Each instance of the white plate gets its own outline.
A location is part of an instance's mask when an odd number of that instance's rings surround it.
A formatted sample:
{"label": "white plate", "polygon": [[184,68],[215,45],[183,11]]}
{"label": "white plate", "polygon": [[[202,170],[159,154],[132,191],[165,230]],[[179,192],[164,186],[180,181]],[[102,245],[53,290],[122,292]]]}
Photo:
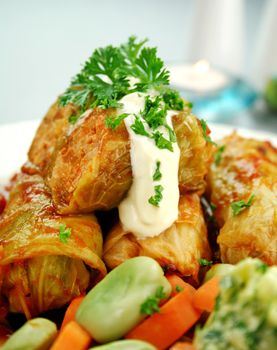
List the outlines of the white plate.
{"label": "white plate", "polygon": [[[12,174],[14,174],[27,159],[27,152],[40,121],[35,120],[33,121],[28,121],[0,126],[0,184],[5,183]],[[221,138],[231,133],[235,128],[242,136],[256,138],[262,140],[266,140],[271,141],[277,148],[277,135],[271,133],[263,132],[240,128],[236,128],[229,126],[217,124],[209,123],[209,126],[212,131],[212,138],[216,140]]]}

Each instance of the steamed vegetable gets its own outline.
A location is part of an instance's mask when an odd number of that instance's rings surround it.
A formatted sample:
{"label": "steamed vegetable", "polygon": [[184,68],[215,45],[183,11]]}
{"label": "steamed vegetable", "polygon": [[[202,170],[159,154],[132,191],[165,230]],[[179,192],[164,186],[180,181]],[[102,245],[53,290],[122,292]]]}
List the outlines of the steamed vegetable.
{"label": "steamed vegetable", "polygon": [[1,348],[1,350],[48,350],[50,346],[54,340],[57,334],[56,325],[52,322],[46,319],[42,318],[36,318],[27,322],[10,337]]}
{"label": "steamed vegetable", "polygon": [[201,312],[194,308],[192,304],[192,294],[191,289],[193,288],[189,285],[188,287],[173,297],[161,307],[160,312],[152,315],[129,332],[125,337],[128,339],[138,339],[149,342],[155,346],[160,350],[166,349],[177,340],[197,322],[200,317]]}
{"label": "steamed vegetable", "polygon": [[[100,257],[102,252],[102,234],[96,219],[93,215],[63,217],[57,214],[52,204],[50,195],[40,175],[30,175],[22,173],[18,175],[11,191],[9,200],[0,223],[0,243],[2,251],[0,262],[0,267],[7,270],[4,274],[0,293],[9,301],[9,311],[23,313],[29,318],[50,309],[59,308],[86,291],[93,283],[105,275],[106,269]],[[69,233],[66,239],[63,233]]]}
{"label": "steamed vegetable", "polygon": [[205,283],[197,290],[193,296],[193,301],[192,299],[193,304],[197,309],[210,312],[213,311],[216,301],[216,299],[219,293],[219,276],[215,276]]}
{"label": "steamed vegetable", "polygon": [[113,270],[100,282],[92,289],[84,299],[77,311],[76,318],[77,322],[85,328],[97,342],[103,343],[119,339],[145,318],[145,314],[141,312],[141,306],[150,298],[154,298],[158,290],[162,291],[165,300],[170,295],[171,287],[168,281],[164,276],[163,271],[157,262],[150,258],[146,257],[137,257],[126,261]]}
{"label": "steamed vegetable", "polygon": [[142,341],[136,340],[120,340],[103,345],[97,346],[90,349],[91,350],[139,350],[156,350],[156,348],[150,344]]}
{"label": "steamed vegetable", "polygon": [[67,350],[71,349],[78,350],[87,350],[92,341],[92,339],[89,333],[84,330],[78,323],[74,321],[70,321],[70,322],[66,324],[60,332],[57,338],[52,346],[50,350]]}
{"label": "steamed vegetable", "polygon": [[220,284],[220,294],[217,300],[215,309],[211,314],[203,329],[197,331],[194,344],[197,350],[276,350],[277,338],[277,267],[268,267],[258,259],[254,259],[248,258],[236,265],[232,271],[231,271],[222,278]]}
{"label": "steamed vegetable", "polygon": [[213,265],[207,273],[206,273],[204,281],[206,282],[215,276],[222,277],[223,277],[234,269],[234,265],[228,264],[216,264],[214,265]]}
{"label": "steamed vegetable", "polygon": [[181,196],[179,202],[179,217],[173,225],[156,237],[151,237],[141,240],[136,238],[132,233],[125,231],[120,223],[116,224],[111,230],[105,240],[103,250],[103,259],[109,268],[114,268],[124,261],[130,258],[141,255],[150,257],[158,261],[163,268],[180,274],[184,276],[191,276],[197,281],[200,266],[198,261],[202,256],[210,260],[211,254],[203,214],[198,194],[193,193]]}

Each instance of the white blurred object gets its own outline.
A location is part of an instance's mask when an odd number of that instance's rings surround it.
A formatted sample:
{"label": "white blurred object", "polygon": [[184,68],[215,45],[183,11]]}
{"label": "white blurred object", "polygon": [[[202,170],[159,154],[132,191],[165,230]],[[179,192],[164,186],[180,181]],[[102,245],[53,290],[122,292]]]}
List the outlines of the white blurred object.
{"label": "white blurred object", "polygon": [[220,66],[235,74],[241,74],[243,69],[244,47],[245,28],[244,27],[244,0],[195,0],[195,10],[191,33],[192,33],[192,39],[190,47],[190,58],[194,61],[204,58],[208,60],[213,64]]}
{"label": "white blurred object", "polygon": [[260,29],[258,33],[257,43],[254,48],[253,53],[253,58],[251,66],[250,65],[249,79],[258,89],[262,90],[266,82],[272,74],[277,74],[277,6],[277,0],[268,0],[265,6],[262,16],[260,25]]}
{"label": "white blurred object", "polygon": [[220,89],[227,85],[228,79],[226,75],[215,68],[211,67],[210,63],[206,60],[200,60],[193,64],[188,64],[186,63],[173,65],[168,67],[170,72],[170,78],[171,84],[178,88],[189,90],[195,92],[203,93],[210,92]]}

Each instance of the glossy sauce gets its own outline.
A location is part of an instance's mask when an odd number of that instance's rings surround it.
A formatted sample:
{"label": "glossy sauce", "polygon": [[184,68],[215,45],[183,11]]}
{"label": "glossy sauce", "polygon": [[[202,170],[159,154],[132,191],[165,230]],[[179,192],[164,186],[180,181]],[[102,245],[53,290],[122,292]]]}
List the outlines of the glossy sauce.
{"label": "glossy sauce", "polygon": [[[179,189],[178,188],[178,172],[180,153],[177,143],[173,143],[173,152],[166,149],[160,149],[156,146],[154,141],[148,137],[136,134],[130,127],[133,123],[135,118],[133,114],[137,114],[144,109],[145,99],[146,94],[140,93],[132,93],[124,97],[121,101],[123,108],[118,112],[130,114],[124,121],[129,134],[131,146],[131,162],[133,174],[133,183],[126,197],[119,205],[119,211],[120,219],[125,230],[134,233],[140,239],[151,237],[158,235],[170,226],[177,219],[178,215]],[[160,185],[164,188],[162,193],[163,197],[159,204],[159,207],[154,206],[148,202],[149,198],[155,194],[154,187]],[[162,176],[159,181],[153,181],[153,175],[155,172],[157,161],[160,161],[160,169]],[[170,110],[167,115],[167,124],[172,127],[171,117],[176,113]],[[168,137],[167,131],[162,127],[158,129]],[[145,130],[150,131],[148,127],[145,122]]]}

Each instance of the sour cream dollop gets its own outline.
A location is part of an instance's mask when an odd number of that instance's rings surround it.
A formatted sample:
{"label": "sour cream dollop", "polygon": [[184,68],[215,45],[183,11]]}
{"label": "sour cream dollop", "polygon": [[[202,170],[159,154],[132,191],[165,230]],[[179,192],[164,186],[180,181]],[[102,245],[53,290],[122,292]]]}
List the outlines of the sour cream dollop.
{"label": "sour cream dollop", "polygon": [[[129,134],[131,161],[133,176],[133,182],[129,191],[125,199],[119,204],[119,216],[124,229],[135,234],[138,239],[142,239],[156,236],[172,225],[174,221],[178,218],[178,205],[179,199],[178,174],[180,151],[177,143],[173,143],[173,152],[166,149],[159,149],[151,138],[136,134],[131,128],[135,119],[135,115],[144,109],[146,94],[140,93],[133,93],[123,97],[121,101],[123,108],[118,112],[130,114],[124,121]],[[162,194],[163,198],[159,203],[159,207],[154,206],[148,202],[149,198],[155,194],[154,189],[155,185],[161,185],[163,188]],[[160,163],[160,169],[162,176],[159,181],[154,181],[153,177],[158,160]],[[177,113],[173,111],[168,111],[166,118],[169,126],[172,127],[172,116]],[[166,135],[168,134],[164,127],[160,127],[158,130]],[[151,130],[144,127],[147,131]]]}

